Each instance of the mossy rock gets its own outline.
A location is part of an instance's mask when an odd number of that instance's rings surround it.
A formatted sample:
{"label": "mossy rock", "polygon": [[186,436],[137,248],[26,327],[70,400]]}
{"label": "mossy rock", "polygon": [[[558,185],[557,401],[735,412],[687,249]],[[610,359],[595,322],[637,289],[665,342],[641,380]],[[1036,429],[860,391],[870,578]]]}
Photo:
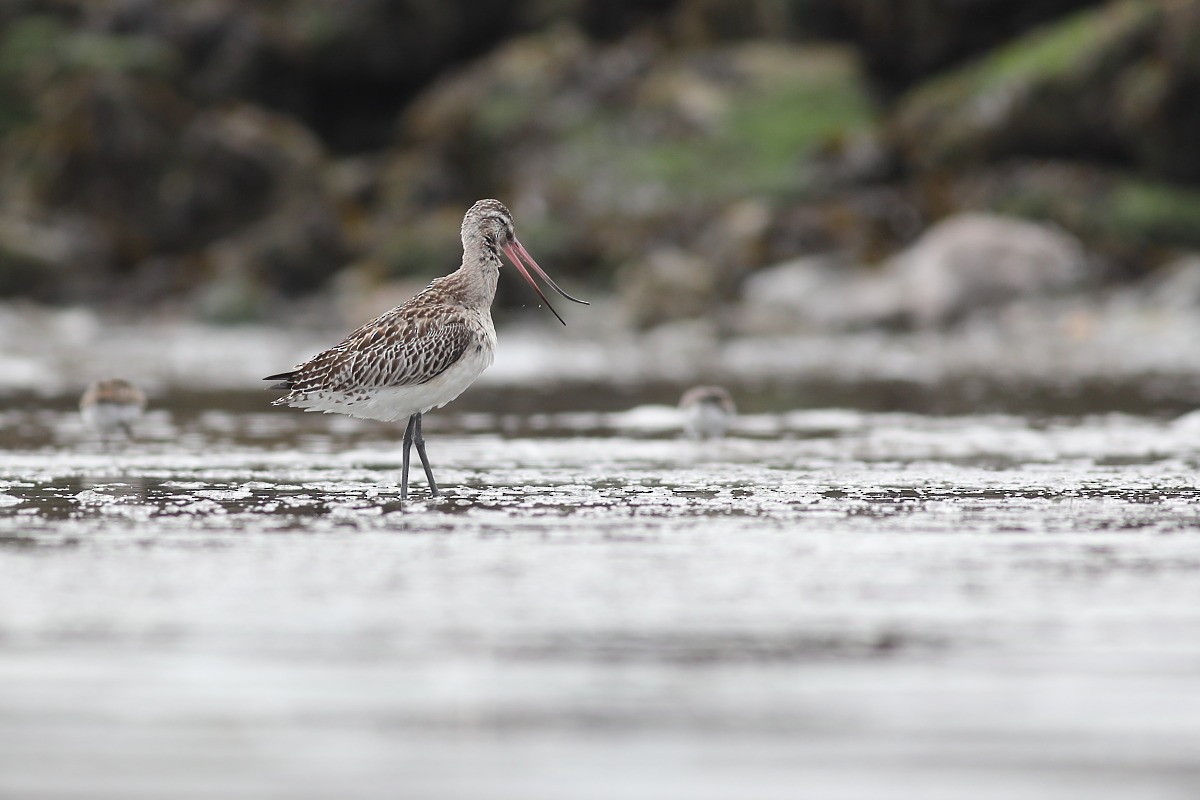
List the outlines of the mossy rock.
{"label": "mossy rock", "polygon": [[[772,199],[803,196],[822,180],[809,157],[838,149],[876,127],[876,113],[851,50],[842,47],[741,43],[703,51],[672,52],[642,38],[600,46],[562,28],[506,44],[481,62],[435,86],[413,106],[400,125],[408,146],[389,160],[380,183],[381,202],[373,213],[376,242],[367,246],[374,260],[390,265],[393,276],[406,276],[457,252],[457,223],[466,207],[479,197],[496,196],[513,207],[522,241],[557,275],[608,274],[653,248],[695,244],[725,210],[750,197],[770,207]],[[456,219],[438,233],[412,229],[433,206]]]}
{"label": "mossy rock", "polygon": [[117,75],[168,80],[179,73],[182,63],[179,55],[167,42],[147,36],[117,34],[71,28],[54,16],[34,15],[17,19],[0,32],[0,136],[36,119],[46,92],[54,85],[73,78]]}
{"label": "mossy rock", "polygon": [[[1042,0],[1018,2],[1011,0],[971,0],[967,3],[947,0],[838,0],[827,4],[840,12],[833,34],[854,41],[862,52],[872,81],[889,94],[905,90],[920,81],[963,63],[1018,37],[1028,31],[1086,7],[1100,5],[1103,0]],[[784,0],[784,4],[803,8],[814,4],[811,0]]]}
{"label": "mossy rock", "polygon": [[636,103],[625,111],[601,113],[573,132],[564,142],[554,165],[560,182],[571,181],[583,192],[606,192],[596,200],[614,210],[631,206],[653,213],[680,206],[714,206],[747,196],[793,194],[807,187],[806,156],[873,126],[873,110],[852,53],[841,48],[746,45],[724,50],[714,56],[669,63],[640,85]]}
{"label": "mossy rock", "polygon": [[373,262],[381,266],[383,271],[371,277],[378,282],[400,279],[428,280],[452,271],[461,263],[462,250],[459,235],[463,210],[456,213],[448,208],[443,211],[407,219],[390,227],[373,250]]}
{"label": "mossy rock", "polygon": [[24,297],[45,302],[75,302],[101,292],[106,282],[106,274],[112,267],[111,256],[101,230],[84,218],[65,216],[47,219],[34,219],[18,214],[0,213],[0,297]]}
{"label": "mossy rock", "polygon": [[1151,52],[1164,17],[1162,4],[1148,0],[1120,0],[1035,31],[969,65],[921,85],[901,101],[894,117],[893,133],[912,164],[921,167],[959,166],[1018,154],[1039,155],[1067,153],[1108,157],[1125,149],[1126,142],[1113,117],[1112,89],[1126,69]]}
{"label": "mossy rock", "polygon": [[[642,175],[686,191],[699,198],[789,192],[804,184],[804,158],[819,148],[871,127],[872,111],[851,52],[837,48],[744,46],[729,54],[734,79],[712,88],[720,105],[707,130],[634,150],[630,155],[630,181]],[[693,80],[704,73],[692,72]]]}
{"label": "mossy rock", "polygon": [[490,56],[432,86],[407,109],[400,122],[401,134],[410,143],[435,154],[459,176],[450,180],[453,184],[470,184],[469,194],[487,195],[502,178],[503,167],[497,163],[497,156],[562,134],[580,114],[589,114],[590,101],[585,97],[573,112],[570,107],[571,79],[583,71],[590,51],[581,37],[571,29],[560,29],[547,34],[523,38],[507,43]]}
{"label": "mossy rock", "polygon": [[1200,247],[1200,191],[1135,178],[1118,181],[1109,196],[1095,210],[1097,227],[1108,231],[1113,236],[1132,245],[1150,248]]}
{"label": "mossy rock", "polygon": [[1174,253],[1200,248],[1200,190],[1148,179],[1140,175],[1076,163],[1033,162],[1003,165],[993,170],[960,177],[955,190],[958,204],[1058,223],[1080,237],[1089,247],[1134,271],[1143,273]]}
{"label": "mossy rock", "polygon": [[804,157],[817,148],[871,127],[876,118],[852,51],[836,47],[748,44],[725,47],[698,55],[670,55],[632,42],[597,49],[565,30],[514,42],[468,71],[432,89],[408,114],[403,127],[409,140],[434,150],[461,175],[458,185],[473,187],[464,195],[481,195],[509,187],[517,193],[526,188],[580,207],[609,212],[651,214],[676,205],[716,203],[750,194],[792,191],[805,182]]}
{"label": "mossy rock", "polygon": [[53,259],[31,247],[20,237],[12,235],[9,224],[0,222],[0,298],[19,297],[32,297],[44,300],[54,298],[54,286],[62,279],[62,268]]}

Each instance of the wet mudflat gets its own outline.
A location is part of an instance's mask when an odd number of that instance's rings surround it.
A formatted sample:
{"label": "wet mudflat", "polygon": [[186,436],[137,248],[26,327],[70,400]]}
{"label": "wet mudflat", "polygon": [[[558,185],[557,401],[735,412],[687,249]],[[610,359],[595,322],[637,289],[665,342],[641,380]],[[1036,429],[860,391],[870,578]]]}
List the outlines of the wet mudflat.
{"label": "wet mudflat", "polygon": [[150,414],[138,443],[108,452],[93,444],[68,411],[6,411],[0,473],[0,797],[558,798],[987,797],[1195,798],[1200,791],[1200,419],[1109,415],[1077,417],[885,415],[837,410],[744,416],[733,438],[707,445],[677,439],[668,409],[629,412],[520,416],[438,413],[425,426],[444,497],[428,500],[418,473],[413,501],[398,500],[399,430],[334,418],[285,412]]}

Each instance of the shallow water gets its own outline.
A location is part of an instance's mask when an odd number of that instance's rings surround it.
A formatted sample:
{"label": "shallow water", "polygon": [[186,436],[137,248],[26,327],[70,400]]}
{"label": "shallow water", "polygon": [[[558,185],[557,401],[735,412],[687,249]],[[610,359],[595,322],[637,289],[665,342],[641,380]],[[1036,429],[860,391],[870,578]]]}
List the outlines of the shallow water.
{"label": "shallow water", "polygon": [[445,496],[430,501],[418,468],[412,501],[398,500],[399,429],[260,406],[248,399],[223,411],[151,412],[133,445],[102,449],[63,407],[8,410],[0,425],[0,798],[290,797],[583,798],[1001,797],[1196,798],[1200,781],[1200,417],[880,414],[835,409],[743,416],[730,440],[701,444],[677,438],[673,410],[649,405],[626,412],[434,413],[426,419],[430,454]]}

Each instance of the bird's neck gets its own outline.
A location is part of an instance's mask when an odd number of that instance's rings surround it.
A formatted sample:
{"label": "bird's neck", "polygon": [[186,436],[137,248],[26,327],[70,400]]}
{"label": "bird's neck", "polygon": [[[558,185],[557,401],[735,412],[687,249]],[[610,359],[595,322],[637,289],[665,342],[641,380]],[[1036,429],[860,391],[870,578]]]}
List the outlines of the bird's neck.
{"label": "bird's neck", "polygon": [[485,309],[490,308],[496,293],[501,262],[499,255],[494,249],[485,246],[465,249],[462,264],[455,274],[458,280],[464,306]]}

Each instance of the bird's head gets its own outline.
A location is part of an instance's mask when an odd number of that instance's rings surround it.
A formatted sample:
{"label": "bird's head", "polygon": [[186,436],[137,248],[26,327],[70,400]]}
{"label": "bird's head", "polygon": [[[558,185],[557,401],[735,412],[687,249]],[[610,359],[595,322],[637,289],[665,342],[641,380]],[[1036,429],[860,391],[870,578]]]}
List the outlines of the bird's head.
{"label": "bird's head", "polygon": [[516,239],[512,214],[502,203],[493,199],[485,199],[477,202],[470,208],[464,217],[461,232],[464,249],[470,249],[471,244],[480,245],[493,250],[503,249]]}
{"label": "bird's head", "polygon": [[545,281],[551,288],[570,301],[586,305],[589,303],[573,297],[560,288],[540,267],[516,237],[511,213],[499,200],[485,199],[475,203],[464,217],[461,233],[465,253],[481,247],[493,252],[502,251],[543,302],[562,323],[567,324],[549,302],[534,279],[532,272]]}

